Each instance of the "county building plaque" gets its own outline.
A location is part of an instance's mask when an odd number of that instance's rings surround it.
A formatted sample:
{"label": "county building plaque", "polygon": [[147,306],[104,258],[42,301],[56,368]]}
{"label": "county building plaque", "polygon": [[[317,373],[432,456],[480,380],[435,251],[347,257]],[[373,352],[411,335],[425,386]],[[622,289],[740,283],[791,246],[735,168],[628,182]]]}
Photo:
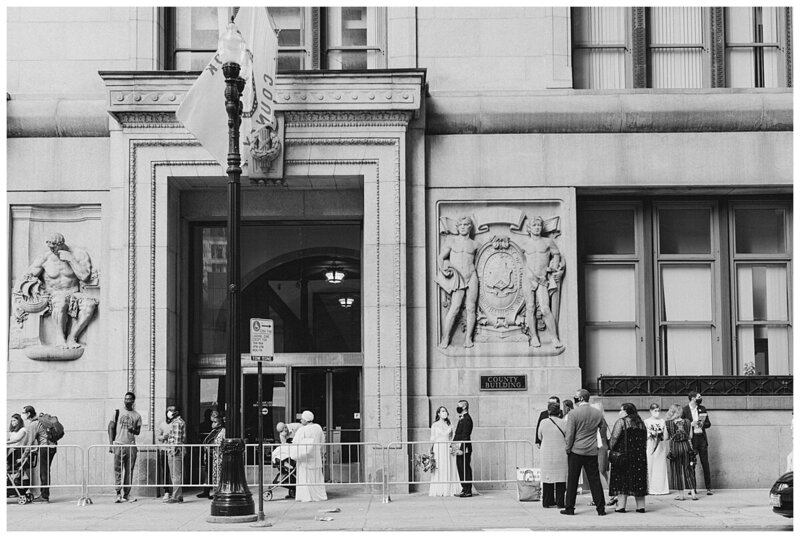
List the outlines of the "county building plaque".
{"label": "county building plaque", "polygon": [[480,390],[484,391],[510,391],[527,390],[527,375],[490,375],[480,377]]}

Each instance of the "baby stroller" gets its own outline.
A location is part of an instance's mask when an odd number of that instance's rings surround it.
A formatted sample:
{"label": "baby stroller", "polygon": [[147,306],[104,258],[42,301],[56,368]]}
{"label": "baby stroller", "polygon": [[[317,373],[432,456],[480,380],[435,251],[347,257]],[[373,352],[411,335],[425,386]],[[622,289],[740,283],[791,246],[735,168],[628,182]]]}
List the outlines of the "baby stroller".
{"label": "baby stroller", "polygon": [[9,449],[7,456],[7,488],[12,488],[14,493],[7,489],[7,496],[12,497],[16,496],[18,504],[24,505],[32,502],[34,497],[30,489],[31,483],[30,476],[30,472],[33,466],[29,453],[27,454],[23,453],[21,449]]}
{"label": "baby stroller", "polygon": [[295,492],[296,474],[296,461],[291,458],[288,449],[289,445],[281,445],[272,452],[272,466],[279,470],[273,479],[272,484],[265,489],[263,494],[264,500],[272,500],[273,496],[273,489],[280,487],[284,487],[288,490],[288,494],[287,498],[295,498]]}

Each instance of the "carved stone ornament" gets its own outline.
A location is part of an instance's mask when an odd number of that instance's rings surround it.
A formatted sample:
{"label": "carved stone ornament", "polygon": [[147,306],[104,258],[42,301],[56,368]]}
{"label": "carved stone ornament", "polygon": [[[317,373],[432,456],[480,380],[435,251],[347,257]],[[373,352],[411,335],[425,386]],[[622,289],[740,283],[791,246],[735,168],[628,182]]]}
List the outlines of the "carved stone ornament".
{"label": "carved stone ornament", "polygon": [[561,286],[566,264],[555,240],[560,234],[560,217],[544,218],[523,213],[518,209],[507,207],[494,207],[475,215],[454,219],[444,216],[439,219],[441,241],[435,280],[441,291],[441,311],[442,329],[439,348],[449,348],[455,329],[464,333],[464,347],[470,348],[478,344],[526,342],[532,355],[557,355],[565,351],[558,334]]}
{"label": "carved stone ornament", "polygon": [[35,259],[13,289],[14,317],[20,331],[27,329],[31,337],[22,339],[16,347],[21,347],[28,358],[35,360],[74,360],[82,356],[85,347],[78,340],[93,319],[98,305],[98,274],[87,251],[83,248],[67,246],[63,235],[55,232],[46,239],[48,250]]}
{"label": "carved stone ornament", "polygon": [[284,121],[282,116],[277,116],[273,122],[270,118],[263,127],[258,128],[254,125],[247,137],[245,144],[247,148],[246,153],[247,159],[243,173],[253,182],[281,179],[283,175],[284,137]]}

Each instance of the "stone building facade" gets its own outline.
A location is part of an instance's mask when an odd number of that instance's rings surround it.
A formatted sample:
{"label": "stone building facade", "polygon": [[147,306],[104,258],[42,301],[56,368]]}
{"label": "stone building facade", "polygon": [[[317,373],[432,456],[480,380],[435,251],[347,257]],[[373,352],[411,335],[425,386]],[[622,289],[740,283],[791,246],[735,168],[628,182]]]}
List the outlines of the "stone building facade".
{"label": "stone building facade", "polygon": [[[332,440],[379,442],[427,440],[434,409],[468,399],[475,424],[474,439],[533,439],[537,416],[551,393],[569,399],[583,385],[604,403],[610,423],[621,403],[685,404],[688,390],[699,388],[712,415],[710,459],[717,487],[767,487],[781,471],[791,446],[792,344],[792,114],[791,8],[280,8],[272,14],[282,33],[276,107],[284,129],[283,175],[278,181],[243,184],[243,316],[276,319],[276,356],[266,369],[267,430],[310,407]],[[216,45],[216,13],[203,8],[8,8],[8,109],[9,311],[8,406],[15,410],[28,403],[57,412],[69,426],[66,443],[105,443],[105,425],[127,389],[136,392],[146,443],[169,402],[182,402],[189,424],[199,425],[207,408],[224,404],[225,172],[175,118],[175,112]],[[254,363],[243,354],[244,435],[251,437],[256,419]],[[55,233],[91,267],[85,279],[79,265],[47,257]],[[44,295],[57,296],[60,270],[76,317],[37,304]],[[72,346],[60,344],[89,309],[92,315]],[[756,452],[765,465],[747,466]],[[344,273],[340,283],[324,274]]]}

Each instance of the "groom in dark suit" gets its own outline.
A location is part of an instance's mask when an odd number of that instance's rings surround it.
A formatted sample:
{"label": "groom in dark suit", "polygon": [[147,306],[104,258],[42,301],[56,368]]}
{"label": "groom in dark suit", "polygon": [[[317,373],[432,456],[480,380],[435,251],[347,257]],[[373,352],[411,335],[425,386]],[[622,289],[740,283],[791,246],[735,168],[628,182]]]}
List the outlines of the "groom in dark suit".
{"label": "groom in dark suit", "polygon": [[470,442],[473,427],[473,423],[469,413],[469,403],[465,400],[460,400],[457,405],[456,411],[459,415],[459,420],[453,438],[453,443],[461,442],[456,453],[456,461],[459,478],[462,480],[462,490],[458,497],[472,497],[472,473],[471,464],[472,446]]}
{"label": "groom in dark suit", "polygon": [[703,396],[695,391],[688,392],[689,404],[683,407],[682,418],[691,423],[691,427],[692,435],[691,440],[693,448],[700,460],[703,472],[707,495],[713,495],[711,483],[711,476],[708,455],[708,441],[706,431],[711,425],[706,407],[701,404]]}

